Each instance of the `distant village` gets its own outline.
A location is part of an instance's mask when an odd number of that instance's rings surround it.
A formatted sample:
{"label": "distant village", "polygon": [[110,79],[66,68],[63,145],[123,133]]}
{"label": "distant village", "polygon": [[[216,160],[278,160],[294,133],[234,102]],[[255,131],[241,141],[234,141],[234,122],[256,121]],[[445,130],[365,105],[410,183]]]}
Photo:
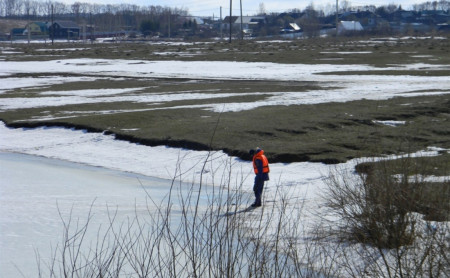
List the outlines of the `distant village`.
{"label": "distant village", "polygon": [[326,15],[321,11],[317,11],[311,6],[302,11],[294,9],[288,12],[267,14],[262,12],[252,16],[235,15],[222,17],[203,17],[191,16],[185,11],[177,9],[163,8],[141,11],[136,9],[132,12],[126,9],[111,11],[99,11],[93,14],[72,7],[71,12],[61,13],[44,16],[19,14],[0,17],[0,21],[14,19],[26,24],[0,32],[0,40],[47,40],[52,39],[63,40],[95,40],[101,38],[108,38],[112,40],[132,40],[183,39],[188,40],[218,38],[235,38],[239,39],[250,38],[278,37],[287,39],[300,38],[310,38],[322,36],[388,35],[397,34],[413,35],[424,34],[448,34],[450,27],[449,1],[441,0],[439,9],[434,5],[423,5],[421,10],[404,10],[399,6],[392,5],[381,7],[368,6],[355,8],[349,7],[337,13]]}

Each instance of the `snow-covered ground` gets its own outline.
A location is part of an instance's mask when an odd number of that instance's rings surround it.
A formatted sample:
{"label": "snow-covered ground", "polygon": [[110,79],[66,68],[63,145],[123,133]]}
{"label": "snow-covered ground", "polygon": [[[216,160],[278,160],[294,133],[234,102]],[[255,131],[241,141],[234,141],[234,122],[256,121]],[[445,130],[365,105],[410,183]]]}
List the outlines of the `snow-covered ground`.
{"label": "snow-covered ground", "polygon": [[[150,147],[113,139],[113,136],[59,128],[11,129],[0,123],[0,159],[1,163],[0,192],[0,226],[2,230],[0,236],[0,277],[11,277],[15,264],[19,269],[28,268],[28,263],[34,260],[33,248],[41,247],[42,242],[49,247],[54,231],[61,232],[56,203],[65,205],[65,209],[73,203],[76,212],[80,201],[84,204],[75,216],[82,216],[93,199],[98,198],[96,202],[100,210],[105,210],[99,206],[110,202],[125,214],[137,205],[145,205],[144,193],[136,176],[141,177],[147,185],[157,187],[163,199],[165,183],[169,188],[170,180],[174,178],[188,182],[201,182],[212,186],[237,185],[242,184],[245,191],[252,192],[253,178],[251,163],[219,152],[212,153],[165,147]],[[223,62],[138,61],[93,59],[72,59],[38,62],[14,62],[0,61],[0,75],[4,77],[17,73],[80,73],[87,77],[75,77],[3,78],[0,87],[0,95],[12,88],[31,88],[42,86],[41,96],[26,99],[8,98],[1,99],[0,110],[103,101],[117,101],[118,97],[127,100],[147,102],[169,102],[177,99],[227,97],[221,94],[211,95],[190,92],[169,94],[162,96],[151,94],[133,94],[139,89],[49,92],[43,89],[46,85],[85,80],[112,76],[223,79],[252,79],[318,81],[323,85],[339,87],[334,91],[320,90],[297,94],[290,92],[278,92],[264,101],[253,103],[210,104],[201,107],[215,111],[237,111],[267,105],[280,105],[303,104],[361,99],[383,99],[399,96],[409,96],[433,94],[448,94],[450,90],[450,80],[446,77],[395,76],[373,75],[319,75],[315,73],[335,71],[429,69],[448,69],[448,65],[397,65],[387,68],[373,68],[369,66],[341,65],[289,65],[269,63]],[[321,194],[326,186],[324,180],[334,168],[351,173],[358,161],[353,160],[343,164],[330,166],[318,163],[271,164],[271,178],[266,187],[264,198],[267,203],[277,202],[278,197],[289,195],[293,202],[303,200],[302,223],[306,228],[322,218]],[[20,156],[13,153],[25,154],[54,159],[58,162]],[[438,150],[430,149],[419,153],[419,155],[436,155]],[[97,166],[108,170],[96,171],[81,165]],[[10,257],[4,250],[16,254]],[[385,122],[394,126],[402,123]],[[68,160],[79,164],[66,164]],[[162,179],[149,181],[150,177]]]}
{"label": "snow-covered ground", "polygon": [[[0,75],[4,76],[20,73],[69,73],[82,74],[86,76],[78,79],[90,80],[90,76],[111,76],[153,78],[159,77],[164,78],[221,79],[285,80],[296,81],[316,81],[325,87],[333,87],[333,94],[328,90],[314,90],[300,93],[296,92],[275,92],[268,98],[263,101],[248,103],[207,104],[193,107],[207,109],[218,112],[237,111],[256,108],[260,106],[277,105],[312,104],[327,102],[342,102],[361,99],[387,99],[392,97],[443,94],[449,93],[450,81],[445,75],[436,77],[372,75],[317,75],[320,73],[338,71],[363,71],[402,70],[436,70],[449,69],[448,65],[415,64],[405,65],[394,65],[385,68],[362,65],[331,65],[323,64],[317,65],[207,61],[191,62],[173,61],[112,60],[102,59],[68,59],[62,60],[31,62],[1,62]],[[0,109],[12,109],[34,106],[38,107],[71,104],[119,101],[129,101],[151,103],[181,99],[203,99],[233,96],[233,94],[218,94],[214,95],[189,92],[175,92],[169,95],[147,94],[123,94],[131,90],[117,90],[90,92],[77,90],[61,92],[61,96],[55,96],[59,92],[45,92],[38,98],[18,98],[4,99],[0,105]],[[18,78],[5,79],[0,86],[0,93],[18,86],[23,88],[54,83],[77,81],[75,77],[50,78],[43,76],[38,78],[26,78],[19,82]]]}

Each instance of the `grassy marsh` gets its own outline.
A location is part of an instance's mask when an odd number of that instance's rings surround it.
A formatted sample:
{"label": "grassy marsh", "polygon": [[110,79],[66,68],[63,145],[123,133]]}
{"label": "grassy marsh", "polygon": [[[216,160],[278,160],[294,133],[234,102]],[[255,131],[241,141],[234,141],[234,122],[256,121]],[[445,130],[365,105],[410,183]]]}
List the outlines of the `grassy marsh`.
{"label": "grassy marsh", "polygon": [[[36,108],[0,111],[0,119],[12,126],[30,126],[53,125],[83,128],[117,134],[118,138],[151,145],[165,145],[198,149],[219,149],[248,160],[247,149],[257,146],[263,146],[272,162],[315,161],[329,163],[338,163],[357,157],[412,152],[431,146],[450,148],[450,97],[446,93],[449,88],[442,88],[442,95],[425,95],[405,98],[399,97],[386,100],[359,100],[342,103],[328,103],[305,105],[277,105],[260,107],[251,110],[218,113],[205,109],[204,105],[239,102],[248,104],[276,96],[276,92],[303,92],[323,90],[333,93],[334,88],[316,81],[290,82],[263,80],[233,80],[203,80],[106,76],[102,75],[94,81],[73,82],[32,88],[20,88],[8,90],[0,98],[37,97],[41,92],[127,88],[145,88],[137,93],[152,95],[187,93],[210,94],[212,98],[186,99],[148,103],[118,100],[109,102],[76,104]],[[274,42],[201,42],[182,44],[171,43],[163,44],[124,43],[110,44],[81,44],[31,45],[21,44],[7,45],[15,49],[16,53],[4,55],[4,61],[18,61],[75,58],[138,59],[148,60],[243,61],[314,64],[365,64],[375,66],[385,66],[421,63],[443,65],[450,64],[448,41],[444,39],[426,39],[328,40],[324,39]],[[450,69],[442,67],[411,70],[358,71],[358,75],[379,75],[450,76]],[[402,121],[406,124],[393,127],[375,122],[385,120]],[[83,76],[83,74],[60,73],[64,76]],[[356,72],[332,72],[339,75],[354,74]],[[24,73],[0,78],[24,77]],[[50,75],[42,73],[27,76],[42,77]],[[224,93],[231,94],[226,97],[212,97]],[[210,141],[215,131],[211,147]],[[418,90],[411,88],[411,93]]]}

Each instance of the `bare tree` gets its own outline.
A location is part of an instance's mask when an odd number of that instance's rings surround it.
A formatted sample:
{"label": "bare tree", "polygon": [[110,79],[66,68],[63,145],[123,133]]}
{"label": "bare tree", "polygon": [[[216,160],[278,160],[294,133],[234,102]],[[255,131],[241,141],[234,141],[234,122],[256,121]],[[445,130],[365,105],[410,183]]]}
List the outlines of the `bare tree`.
{"label": "bare tree", "polygon": [[30,0],[23,0],[23,5],[24,15],[25,15],[27,19],[31,19],[32,7],[32,1]]}
{"label": "bare tree", "polygon": [[259,6],[258,15],[264,15],[266,14],[266,10],[265,5],[264,3],[260,3]]}
{"label": "bare tree", "polygon": [[351,7],[351,3],[349,1],[345,0],[341,0],[340,2],[339,0],[339,8],[341,12],[343,12],[350,11]]}
{"label": "bare tree", "polygon": [[71,5],[71,11],[72,13],[75,17],[75,21],[79,21],[81,5],[79,2],[75,2],[75,3]]}
{"label": "bare tree", "polygon": [[303,17],[299,20],[299,23],[303,31],[304,35],[310,38],[317,37],[320,35],[320,25],[318,17],[319,17],[319,12],[315,10],[313,5],[311,4],[305,8]]}
{"label": "bare tree", "polygon": [[5,11],[5,15],[8,17],[9,16],[18,15],[17,5],[18,1],[19,0],[4,0]]}

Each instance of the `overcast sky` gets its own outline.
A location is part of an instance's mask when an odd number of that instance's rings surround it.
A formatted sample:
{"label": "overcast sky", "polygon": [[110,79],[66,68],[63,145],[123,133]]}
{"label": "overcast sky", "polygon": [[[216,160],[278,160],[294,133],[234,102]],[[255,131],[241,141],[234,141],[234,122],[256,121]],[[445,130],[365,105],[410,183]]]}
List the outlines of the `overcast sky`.
{"label": "overcast sky", "polygon": [[[111,4],[123,4],[121,3],[135,4],[141,6],[157,5],[171,7],[183,8],[188,10],[190,14],[205,16],[220,16],[220,8],[222,5],[222,16],[229,15],[230,0],[143,0],[93,0],[88,3]],[[267,13],[276,12],[283,12],[294,8],[303,9],[312,3],[316,9],[321,9],[325,11],[330,10],[335,6],[336,0],[281,0],[275,1],[253,0],[242,0],[243,12],[244,15],[254,15],[260,11],[260,4],[263,4]],[[428,0],[354,0],[356,1],[347,0],[353,6],[373,5],[377,6],[393,4],[402,5],[402,9],[410,9],[415,4],[421,4]],[[233,10],[233,14],[238,14],[240,7],[240,0],[232,0]],[[69,4],[76,2],[75,0],[63,0],[62,2]]]}

